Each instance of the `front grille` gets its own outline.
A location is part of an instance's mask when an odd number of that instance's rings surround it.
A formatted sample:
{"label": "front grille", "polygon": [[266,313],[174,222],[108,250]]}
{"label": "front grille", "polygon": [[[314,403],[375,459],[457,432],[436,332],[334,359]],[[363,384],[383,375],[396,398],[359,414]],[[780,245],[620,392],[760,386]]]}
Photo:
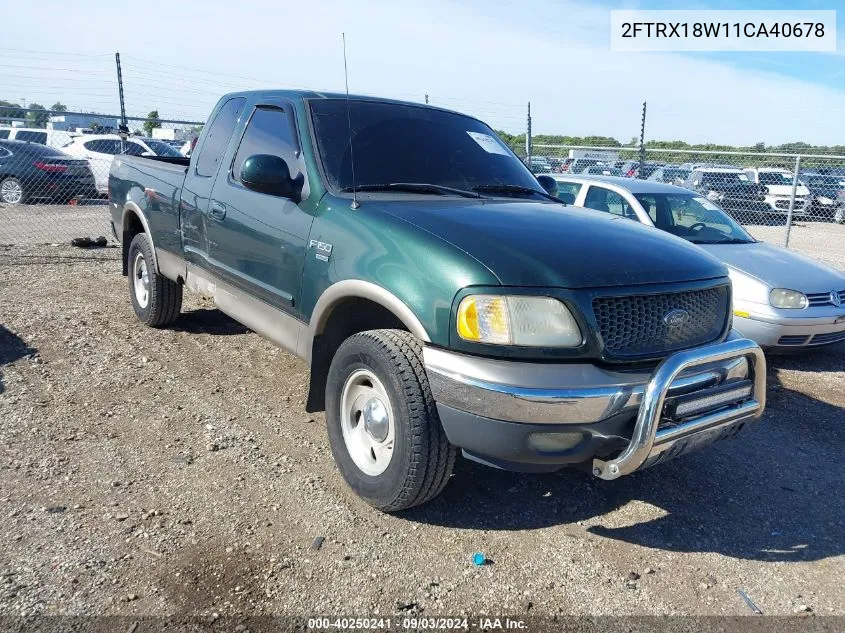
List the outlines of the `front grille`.
{"label": "front grille", "polygon": [[813,337],[811,341],[811,345],[826,344],[842,341],[845,341],[845,332],[829,332],[831,333],[818,334]]}
{"label": "front grille", "polygon": [[[723,332],[727,318],[729,294],[727,286],[718,286],[706,289],[657,294],[599,297],[593,299],[593,309],[604,348],[608,355],[618,357],[647,356],[660,356],[679,349],[693,347],[715,341]],[[687,312],[688,318],[682,323],[670,325],[665,320],[668,315],[677,311]]]}
{"label": "front grille", "polygon": [[[808,305],[811,307],[815,306],[834,305],[830,292],[826,292],[822,293],[807,293]],[[845,303],[845,289],[843,289],[838,291],[838,295],[842,298],[840,303]]]}

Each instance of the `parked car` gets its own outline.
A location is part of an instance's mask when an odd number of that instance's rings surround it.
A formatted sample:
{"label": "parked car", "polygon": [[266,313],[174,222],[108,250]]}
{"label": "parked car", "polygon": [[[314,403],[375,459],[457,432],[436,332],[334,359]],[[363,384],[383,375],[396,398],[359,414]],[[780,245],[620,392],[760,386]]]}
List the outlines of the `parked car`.
{"label": "parked car", "polygon": [[610,480],[736,433],[762,412],[765,395],[765,360],[758,345],[730,334],[730,284],[725,266],[702,250],[659,231],[564,206],[551,193],[556,183],[549,175],[536,178],[486,124],[460,113],[376,98],[298,91],[262,91],[227,94],[216,106],[190,160],[119,155],[112,164],[109,182],[112,227],[121,242],[131,304],[141,323],[162,328],[178,318],[184,287],[208,295],[227,314],[306,360],[312,370],[306,409],[325,410],[330,445],[339,470],[354,491],[380,510],[395,511],[431,500],[447,485],[458,447],[471,459],[502,468],[553,471],[570,464],[586,464],[593,475]]}
{"label": "parked car", "polygon": [[757,241],[723,211],[715,202],[687,189],[655,182],[615,178],[555,176],[559,182],[580,185],[574,205],[620,215],[673,234],[701,247],[727,265],[733,285],[734,328],[741,334],[755,341],[764,348],[789,349],[820,346],[845,341],[845,273],[789,250]]}
{"label": "parked car", "polygon": [[531,156],[529,168],[535,174],[552,173],[552,164],[548,158],[541,156]]}
{"label": "parked car", "polygon": [[620,168],[624,176],[631,178],[637,178],[646,179],[652,175],[662,165],[651,163],[642,163],[638,160],[630,160],[624,162]]}
{"label": "parked car", "polygon": [[71,140],[72,134],[68,132],[60,130],[50,130],[42,128],[34,128],[7,126],[2,126],[0,129],[0,139],[22,141],[36,143],[56,148],[60,148]]}
{"label": "parked car", "polygon": [[845,184],[840,176],[828,175],[817,172],[804,171],[800,173],[801,182],[806,186],[810,193],[805,203],[805,209],[808,215],[815,218],[840,223],[845,222]]}
{"label": "parked car", "polygon": [[[786,215],[790,206],[795,175],[792,171],[782,168],[762,167],[760,168],[745,168],[744,173],[748,176],[749,180],[766,188],[765,201],[775,213]],[[795,196],[795,201],[793,205],[793,215],[806,215],[807,211],[804,206],[808,203],[809,189],[799,180],[796,187]]]}
{"label": "parked car", "polygon": [[605,164],[601,160],[589,158],[577,158],[570,163],[568,169],[568,173],[576,174],[581,173],[587,168]]}
{"label": "parked car", "polygon": [[590,174],[610,176],[622,176],[624,175],[621,169],[613,167],[609,165],[596,165],[585,168],[581,173],[584,174]]}
{"label": "parked car", "polygon": [[[99,135],[87,134],[75,138],[61,150],[73,156],[87,160],[94,175],[97,190],[102,196],[108,192],[108,175],[110,166],[114,156],[123,154],[138,156],[160,156],[181,158],[181,154],[161,141],[139,137],[130,137],[123,141],[119,135],[113,134]],[[151,145],[157,147],[158,153]]]}
{"label": "parked car", "polygon": [[744,172],[736,168],[710,167],[699,167],[692,170],[683,185],[684,187],[698,192],[708,199],[716,203],[735,218],[745,222],[764,224],[770,223],[772,210],[765,200],[767,191],[765,187],[752,182]]}
{"label": "parked car", "polygon": [[0,202],[7,204],[17,204],[29,202],[36,199],[46,199],[64,203],[78,196],[89,197],[95,194],[94,180],[87,162],[83,160],[76,160],[61,151],[33,142],[0,140]]}
{"label": "parked car", "polygon": [[685,182],[692,170],[678,166],[670,165],[666,165],[655,170],[647,179],[668,184],[672,184],[680,186]]}

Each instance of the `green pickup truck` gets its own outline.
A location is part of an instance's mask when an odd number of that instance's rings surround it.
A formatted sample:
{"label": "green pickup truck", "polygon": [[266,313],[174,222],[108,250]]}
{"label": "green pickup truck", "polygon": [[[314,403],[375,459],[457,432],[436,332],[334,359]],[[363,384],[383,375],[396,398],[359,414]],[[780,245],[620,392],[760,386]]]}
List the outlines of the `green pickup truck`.
{"label": "green pickup truck", "polygon": [[329,442],[339,470],[353,490],[376,508],[392,512],[429,501],[446,487],[457,453],[497,468],[541,472],[577,465],[608,481],[735,434],[761,415],[765,404],[765,360],[758,346],[731,333],[731,288],[725,266],[686,241],[621,218],[579,210],[561,203],[549,178],[537,179],[487,125],[473,118],[438,108],[383,99],[301,91],[268,90],[225,95],[215,107],[190,159],[116,156],[108,180],[113,229],[123,248],[123,268],[136,317],[149,326],[164,327],[180,317],[183,287],[212,298],[220,310],[309,363],[311,374],[307,411],[326,411]]}

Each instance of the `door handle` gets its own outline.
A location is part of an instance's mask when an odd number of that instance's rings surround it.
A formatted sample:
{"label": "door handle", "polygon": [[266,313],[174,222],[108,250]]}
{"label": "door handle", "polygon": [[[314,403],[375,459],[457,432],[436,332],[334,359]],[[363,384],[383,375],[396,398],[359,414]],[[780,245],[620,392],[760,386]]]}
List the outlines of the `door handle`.
{"label": "door handle", "polygon": [[209,215],[213,218],[219,220],[224,220],[226,213],[226,209],[225,205],[216,202],[212,202],[210,208]]}

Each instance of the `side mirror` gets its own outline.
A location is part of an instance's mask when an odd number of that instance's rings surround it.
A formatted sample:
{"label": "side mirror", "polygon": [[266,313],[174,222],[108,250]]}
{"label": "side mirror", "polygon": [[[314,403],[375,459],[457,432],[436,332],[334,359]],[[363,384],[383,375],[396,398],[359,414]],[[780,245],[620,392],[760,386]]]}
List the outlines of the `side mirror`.
{"label": "side mirror", "polygon": [[295,202],[299,202],[303,183],[303,178],[292,179],[289,168],[285,160],[278,156],[265,154],[257,154],[249,157],[243,162],[240,175],[240,180],[246,188],[257,192],[291,199]]}
{"label": "side mirror", "polygon": [[557,197],[558,190],[558,186],[557,181],[552,177],[544,174],[536,177],[538,182],[546,192],[550,195]]}

